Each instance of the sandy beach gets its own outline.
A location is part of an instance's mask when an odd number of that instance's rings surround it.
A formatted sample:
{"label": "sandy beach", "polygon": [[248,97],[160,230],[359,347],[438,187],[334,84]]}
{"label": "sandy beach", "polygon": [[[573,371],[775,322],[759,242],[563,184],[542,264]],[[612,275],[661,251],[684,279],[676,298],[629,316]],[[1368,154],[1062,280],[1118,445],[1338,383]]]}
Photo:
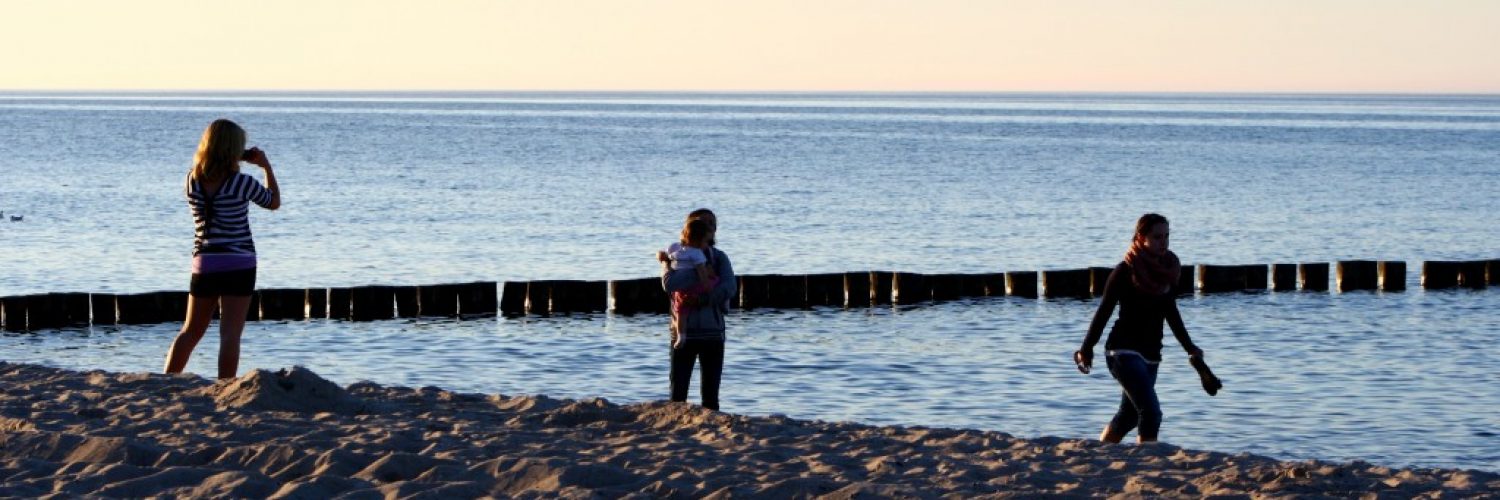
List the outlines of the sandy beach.
{"label": "sandy beach", "polygon": [[1500,498],[1500,474],[1472,470],[1396,469],[1364,463],[1287,462],[1254,455],[1188,450],[1169,445],[1107,445],[1091,440],[1048,438],[1022,439],[998,432],[917,427],[888,427],[727,414],[666,402],[619,405],[605,401],[456,393],[434,388],[386,387],[364,381],[343,388],[303,368],[254,372],[220,384],[194,376],[76,371],[0,362],[0,496],[367,498],[451,497],[894,498],[958,498],[1050,495],[1079,496],[1483,498]]}

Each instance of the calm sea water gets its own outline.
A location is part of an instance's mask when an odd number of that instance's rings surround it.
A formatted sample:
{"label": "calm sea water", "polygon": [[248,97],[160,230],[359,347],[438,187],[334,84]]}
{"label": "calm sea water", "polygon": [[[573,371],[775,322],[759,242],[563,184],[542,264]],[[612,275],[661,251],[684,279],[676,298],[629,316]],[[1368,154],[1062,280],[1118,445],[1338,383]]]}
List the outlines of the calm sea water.
{"label": "calm sea water", "polygon": [[[742,273],[795,273],[875,269],[970,272],[1082,267],[1116,262],[1138,214],[1157,210],[1173,219],[1174,249],[1189,263],[1323,262],[1347,258],[1420,260],[1500,258],[1500,96],[1209,95],[529,94],[0,95],[0,211],[26,220],[0,220],[0,295],[69,290],[123,292],[185,288],[192,229],[179,189],[199,133],[215,117],[235,118],[272,158],[286,195],[282,211],[252,213],[264,287],[418,284],[470,280],[631,278],[654,273],[650,253],[672,240],[684,212],[705,205],[720,213],[720,242]],[[1203,296],[1183,301],[1187,323],[1230,388],[1209,399],[1180,355],[1163,367],[1164,439],[1187,446],[1300,458],[1365,459],[1382,463],[1500,469],[1500,361],[1489,346],[1499,328],[1500,292],[1411,292],[1400,293],[1270,293]],[[1106,374],[1078,375],[1068,359],[1092,313],[1093,302],[985,299],[898,310],[755,312],[733,316],[725,410],[871,422],[976,427],[1029,435],[1094,436],[1112,411],[1118,393]],[[333,379],[632,401],[663,397],[665,318],[596,315],[526,320],[256,323],[247,331],[244,368],[304,364]],[[0,335],[2,359],[80,368],[155,370],[176,325]],[[189,369],[210,374],[215,344],[205,342]]]}

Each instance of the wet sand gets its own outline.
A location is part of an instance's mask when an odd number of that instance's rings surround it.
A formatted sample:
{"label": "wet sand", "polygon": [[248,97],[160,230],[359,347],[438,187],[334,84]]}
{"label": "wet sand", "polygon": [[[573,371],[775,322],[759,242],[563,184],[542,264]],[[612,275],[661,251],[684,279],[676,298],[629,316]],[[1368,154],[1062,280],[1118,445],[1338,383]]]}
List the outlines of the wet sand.
{"label": "wet sand", "polygon": [[220,384],[194,376],[74,371],[0,362],[0,496],[371,498],[444,497],[909,498],[1061,495],[1065,496],[1280,497],[1500,498],[1500,474],[1473,470],[1395,469],[1363,463],[1286,462],[1256,455],[1187,450],[1169,445],[1108,445],[1090,440],[1051,438],[1024,439],[993,431],[868,425],[723,414],[684,404],[659,402],[619,405],[604,401],[455,393],[435,388],[386,387],[364,381],[343,388],[307,370],[257,371]]}

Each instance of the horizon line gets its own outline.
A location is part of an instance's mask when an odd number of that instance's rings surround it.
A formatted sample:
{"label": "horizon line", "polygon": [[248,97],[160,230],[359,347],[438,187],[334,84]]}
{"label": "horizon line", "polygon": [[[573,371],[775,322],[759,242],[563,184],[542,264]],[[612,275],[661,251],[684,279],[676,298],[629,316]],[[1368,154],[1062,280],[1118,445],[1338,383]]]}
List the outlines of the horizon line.
{"label": "horizon line", "polygon": [[242,93],[292,94],[297,93],[398,94],[432,94],[447,93],[470,94],[501,93],[540,94],[585,94],[589,93],[610,94],[747,94],[826,95],[830,94],[867,95],[898,94],[962,95],[1265,95],[1353,95],[1376,96],[1500,96],[1500,89],[1481,91],[1359,90],[891,90],[845,89],[841,90],[767,89],[437,89],[349,89],[327,88],[280,88],[276,89],[234,88],[213,89],[163,88],[157,89],[135,88],[76,88],[54,89],[20,88],[0,88],[0,93],[71,94],[103,93],[146,94],[178,93],[191,94]]}

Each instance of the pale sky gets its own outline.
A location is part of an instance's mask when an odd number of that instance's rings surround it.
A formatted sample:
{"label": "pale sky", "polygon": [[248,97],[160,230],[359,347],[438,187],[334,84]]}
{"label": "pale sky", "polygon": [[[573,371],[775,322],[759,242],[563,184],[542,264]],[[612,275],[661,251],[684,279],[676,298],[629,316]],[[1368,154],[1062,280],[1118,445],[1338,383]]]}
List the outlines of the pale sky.
{"label": "pale sky", "polygon": [[0,0],[0,90],[562,90],[891,91],[1014,91],[1429,92],[1500,93],[1500,0],[1121,0],[1117,1],[847,0],[407,0],[271,0],[234,3],[208,0]]}

